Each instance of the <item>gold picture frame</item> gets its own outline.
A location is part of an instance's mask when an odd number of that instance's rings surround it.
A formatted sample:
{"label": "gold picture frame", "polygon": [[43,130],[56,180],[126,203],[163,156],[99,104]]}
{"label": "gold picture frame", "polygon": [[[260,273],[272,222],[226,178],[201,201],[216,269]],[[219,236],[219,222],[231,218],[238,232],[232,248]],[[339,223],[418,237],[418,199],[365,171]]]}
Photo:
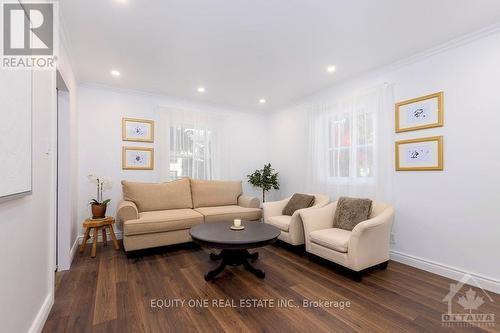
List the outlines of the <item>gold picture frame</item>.
{"label": "gold picture frame", "polygon": [[[139,147],[124,146],[122,149],[122,170],[154,170],[154,148],[146,147]],[[143,154],[136,153],[135,156],[129,154],[129,152],[142,152]]]}
{"label": "gold picture frame", "polygon": [[[442,127],[444,123],[443,113],[444,95],[442,91],[436,93],[400,102],[395,104],[395,129],[396,133],[418,130],[438,127]],[[402,111],[406,113],[406,118],[401,115]],[[430,120],[426,122],[425,116]],[[402,122],[407,122],[406,126]]]}
{"label": "gold picture frame", "polygon": [[[429,137],[406,140],[402,140],[395,142],[395,163],[396,171],[441,171],[444,169],[443,146],[443,136],[432,136],[434,137]],[[405,154],[402,154],[401,147],[407,145],[409,145]],[[436,142],[435,147],[428,143]],[[417,144],[422,144],[419,146],[415,145]],[[427,159],[429,163],[425,163]]]}
{"label": "gold picture frame", "polygon": [[[154,143],[154,121],[152,120],[132,118],[122,118],[122,140],[125,141],[143,142]],[[135,130],[136,134],[133,133]]]}

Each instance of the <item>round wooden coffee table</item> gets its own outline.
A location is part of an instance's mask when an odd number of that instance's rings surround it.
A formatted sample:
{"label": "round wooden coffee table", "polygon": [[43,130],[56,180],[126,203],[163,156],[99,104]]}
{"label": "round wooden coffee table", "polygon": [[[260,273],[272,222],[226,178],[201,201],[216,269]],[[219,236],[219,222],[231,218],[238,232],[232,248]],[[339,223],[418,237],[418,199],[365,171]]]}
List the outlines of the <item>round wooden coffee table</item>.
{"label": "round wooden coffee table", "polygon": [[214,222],[198,225],[190,229],[190,235],[195,242],[203,246],[223,250],[218,254],[210,253],[210,259],[215,260],[221,260],[220,265],[215,269],[208,272],[205,276],[206,281],[212,280],[220,273],[224,270],[227,265],[234,266],[243,265],[245,269],[260,278],[265,278],[265,272],[252,266],[249,260],[255,261],[258,257],[258,253],[249,253],[248,249],[261,247],[272,243],[276,241],[280,234],[280,230],[272,225],[266,224],[260,222],[242,221],[242,225],[245,226],[245,230],[230,230],[232,222]]}

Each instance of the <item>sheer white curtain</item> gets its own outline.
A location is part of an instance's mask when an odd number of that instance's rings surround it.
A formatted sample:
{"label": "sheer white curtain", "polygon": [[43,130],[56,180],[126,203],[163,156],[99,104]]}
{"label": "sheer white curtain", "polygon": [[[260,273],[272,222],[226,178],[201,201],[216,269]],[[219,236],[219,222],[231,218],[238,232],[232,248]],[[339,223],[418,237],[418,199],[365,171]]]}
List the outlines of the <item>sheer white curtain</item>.
{"label": "sheer white curtain", "polygon": [[385,84],[378,87],[370,89],[350,97],[340,98],[333,102],[313,105],[309,107],[308,187],[310,191],[328,194],[334,201],[340,196],[365,197],[381,200],[391,200],[392,186],[390,174],[392,162],[392,127],[391,116],[393,102],[392,93],[392,85]]}
{"label": "sheer white curtain", "polygon": [[159,133],[158,155],[159,159],[158,165],[160,180],[172,180],[184,177],[199,179],[220,179],[223,169],[223,156],[224,150],[222,141],[224,128],[224,119],[216,114],[165,107],[158,107]]}

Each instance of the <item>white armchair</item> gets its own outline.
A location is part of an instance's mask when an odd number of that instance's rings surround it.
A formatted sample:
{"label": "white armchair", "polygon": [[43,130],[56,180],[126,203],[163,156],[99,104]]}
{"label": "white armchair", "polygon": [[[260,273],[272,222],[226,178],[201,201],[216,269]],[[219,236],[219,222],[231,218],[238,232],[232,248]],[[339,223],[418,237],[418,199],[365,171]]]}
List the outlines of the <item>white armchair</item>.
{"label": "white armchair", "polygon": [[377,202],[373,202],[370,219],[357,224],[352,231],[333,228],[333,223],[337,202],[333,202],[321,208],[300,212],[304,227],[306,251],[351,269],[355,273],[354,277],[356,281],[361,281],[361,270],[377,265],[386,269],[389,258],[390,233],[394,217],[394,209],[388,204]]}
{"label": "white armchair", "polygon": [[301,218],[300,217],[300,212],[306,211],[322,207],[328,204],[330,200],[328,196],[319,194],[309,194],[314,196],[315,198],[313,206],[295,211],[292,216],[284,215],[282,212],[291,197],[289,197],[279,201],[269,202],[262,203],[263,210],[264,222],[273,225],[278,228],[281,232],[279,239],[292,245],[300,245],[304,244],[304,230]]}

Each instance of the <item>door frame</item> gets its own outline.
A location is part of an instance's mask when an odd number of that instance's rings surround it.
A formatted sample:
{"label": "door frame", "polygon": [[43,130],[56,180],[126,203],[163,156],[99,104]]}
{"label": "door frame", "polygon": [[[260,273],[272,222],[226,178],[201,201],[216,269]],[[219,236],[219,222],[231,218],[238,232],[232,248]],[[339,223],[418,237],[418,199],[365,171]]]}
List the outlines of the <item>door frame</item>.
{"label": "door frame", "polygon": [[[72,258],[71,253],[72,246],[71,241],[72,208],[71,177],[71,156],[70,133],[71,129],[70,114],[70,92],[58,68],[57,72],[56,97],[57,112],[56,119],[56,181],[56,210],[55,233],[55,255],[56,271],[66,270],[70,268]],[[65,99],[64,103],[61,98]]]}

